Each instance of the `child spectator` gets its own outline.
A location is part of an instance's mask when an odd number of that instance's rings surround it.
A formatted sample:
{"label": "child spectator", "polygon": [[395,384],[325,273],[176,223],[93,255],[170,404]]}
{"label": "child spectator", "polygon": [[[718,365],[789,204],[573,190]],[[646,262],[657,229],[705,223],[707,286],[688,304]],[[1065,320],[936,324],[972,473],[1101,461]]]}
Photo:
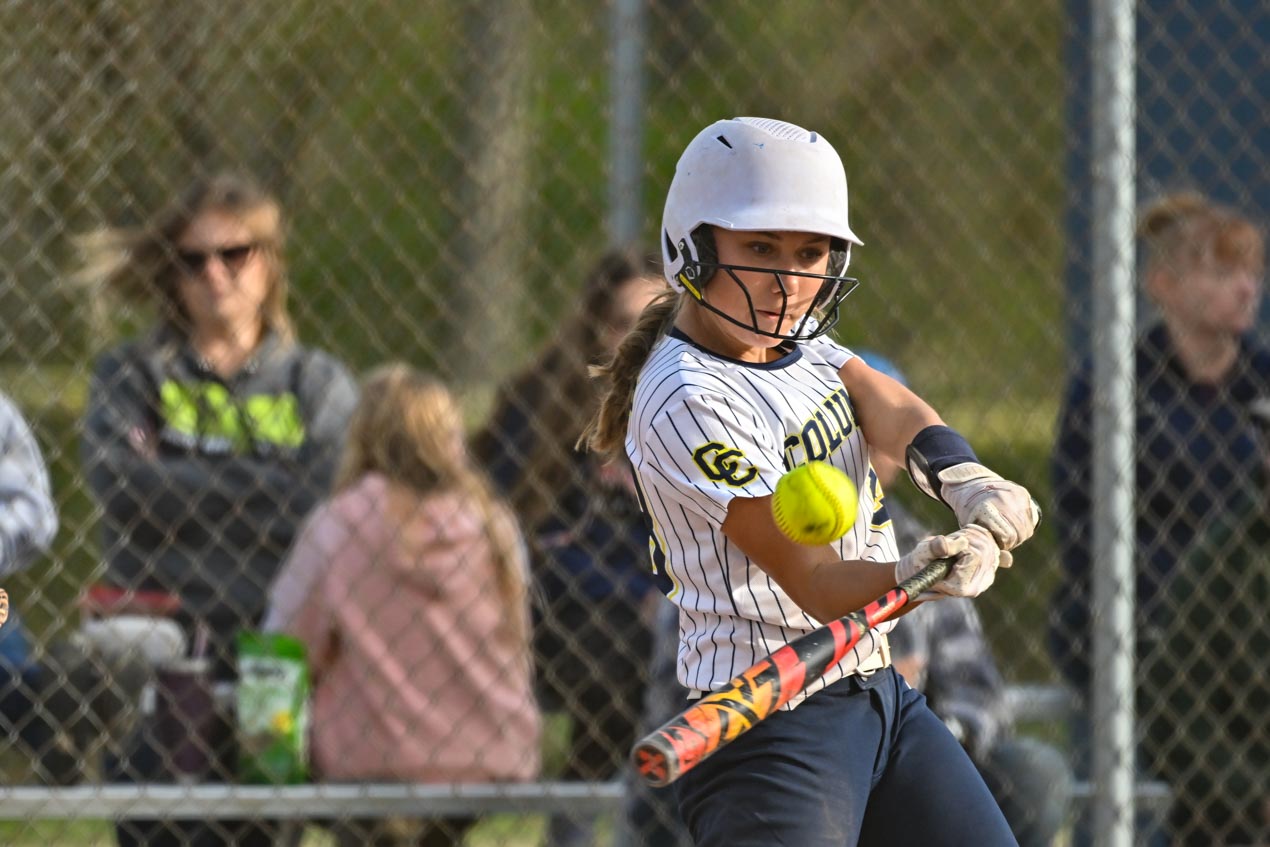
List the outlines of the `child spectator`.
{"label": "child spectator", "polygon": [[[439,382],[397,363],[377,370],[365,382],[332,496],[307,522],[271,592],[266,628],[292,633],[305,643],[314,680],[312,735],[314,766],[319,777],[329,781],[472,782],[526,780],[536,776],[539,762],[539,717],[532,690],[525,548],[513,517],[472,462],[463,441],[461,414],[448,390]],[[399,843],[390,838],[399,821],[343,821],[334,827],[341,846]],[[426,821],[424,834],[405,844],[457,845],[473,820]]]}

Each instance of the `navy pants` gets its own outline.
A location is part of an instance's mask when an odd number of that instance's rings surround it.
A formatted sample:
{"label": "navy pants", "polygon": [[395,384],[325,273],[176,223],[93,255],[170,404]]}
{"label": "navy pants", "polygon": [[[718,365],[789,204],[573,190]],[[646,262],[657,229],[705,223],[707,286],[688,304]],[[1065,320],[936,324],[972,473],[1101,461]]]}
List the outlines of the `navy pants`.
{"label": "navy pants", "polygon": [[918,693],[889,667],[866,678],[848,677],[809,697],[793,710],[775,714],[684,775],[677,783],[681,815],[698,847],[737,847],[741,845],[786,845],[790,847],[901,847],[906,844],[992,847],[1017,844],[1001,812],[971,760]]}

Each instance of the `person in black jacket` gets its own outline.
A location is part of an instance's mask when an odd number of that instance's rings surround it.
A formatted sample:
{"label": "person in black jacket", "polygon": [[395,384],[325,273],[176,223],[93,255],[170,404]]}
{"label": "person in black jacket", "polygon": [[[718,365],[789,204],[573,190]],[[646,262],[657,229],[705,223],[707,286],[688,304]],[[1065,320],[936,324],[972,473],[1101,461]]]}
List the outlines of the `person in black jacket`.
{"label": "person in black jacket", "polygon": [[[176,616],[195,655],[209,659],[214,680],[233,678],[235,633],[257,625],[266,607],[266,592],[307,512],[325,495],[357,393],[347,367],[328,353],[298,344],[288,312],[283,220],[279,203],[247,177],[226,172],[198,182],[147,225],[134,229],[104,229],[85,238],[81,278],[155,309],[155,324],[146,334],[102,354],[95,363],[83,423],[82,464],[100,510],[105,584],[123,599],[112,611],[126,610],[136,592],[164,593],[177,599]],[[270,843],[269,834],[181,822],[174,832],[199,845]],[[163,778],[168,764],[151,739],[141,738],[137,749],[117,765],[123,778]],[[160,843],[164,835],[155,827],[126,825],[120,827],[120,843]],[[216,777],[224,778],[233,767],[229,749],[214,754]]]}
{"label": "person in black jacket", "polygon": [[[1252,338],[1265,274],[1264,235],[1248,217],[1191,192],[1162,197],[1142,210],[1137,228],[1143,256],[1141,273],[1145,291],[1159,309],[1159,321],[1149,326],[1137,343],[1135,353],[1135,493],[1136,661],[1140,670],[1158,660],[1172,663],[1170,652],[1162,647],[1161,633],[1174,614],[1161,588],[1202,533],[1264,484],[1267,446],[1260,414],[1270,400],[1270,352]],[[1070,380],[1053,453],[1054,509],[1063,573],[1051,605],[1049,645],[1056,665],[1089,708],[1093,554],[1091,549],[1098,498],[1093,476],[1093,426],[1094,392],[1092,363],[1085,363]],[[1089,717],[1081,713],[1073,725],[1077,777],[1089,777]],[[1143,749],[1141,766],[1157,772],[1156,751]],[[1143,719],[1152,720],[1153,698],[1138,696]],[[1078,823],[1073,843],[1088,843],[1084,825]]]}

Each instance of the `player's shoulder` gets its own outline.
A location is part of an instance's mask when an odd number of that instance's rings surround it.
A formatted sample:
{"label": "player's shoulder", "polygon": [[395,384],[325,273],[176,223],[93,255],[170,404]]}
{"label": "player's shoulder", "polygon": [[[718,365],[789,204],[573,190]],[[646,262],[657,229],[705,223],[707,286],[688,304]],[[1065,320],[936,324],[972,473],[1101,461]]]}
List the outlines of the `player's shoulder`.
{"label": "player's shoulder", "polygon": [[660,397],[669,394],[693,395],[715,393],[735,393],[736,387],[732,369],[727,362],[704,353],[692,344],[676,337],[666,337],[658,342],[641,372],[636,391],[636,397]]}
{"label": "player's shoulder", "polygon": [[646,425],[656,418],[687,406],[708,406],[742,399],[744,395],[726,363],[703,353],[691,344],[675,337],[666,337],[657,343],[640,375],[633,399],[634,414]]}
{"label": "player's shoulder", "polygon": [[822,336],[799,344],[800,348],[804,358],[813,366],[827,365],[835,370],[840,370],[845,363],[857,355],[849,349],[837,341],[827,336]]}
{"label": "player's shoulder", "polygon": [[146,372],[160,372],[176,358],[179,347],[171,334],[161,329],[155,329],[136,338],[126,340],[97,354],[92,363],[94,378],[105,384],[117,384],[121,381],[139,378]]}

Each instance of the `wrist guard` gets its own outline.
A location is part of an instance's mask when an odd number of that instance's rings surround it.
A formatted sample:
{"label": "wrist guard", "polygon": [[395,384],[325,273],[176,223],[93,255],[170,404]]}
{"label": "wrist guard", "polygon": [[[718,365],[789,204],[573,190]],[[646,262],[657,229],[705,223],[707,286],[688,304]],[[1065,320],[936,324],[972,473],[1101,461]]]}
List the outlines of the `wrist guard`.
{"label": "wrist guard", "polygon": [[956,465],[967,463],[978,464],[978,459],[967,440],[950,427],[935,424],[920,431],[906,449],[906,466],[913,481],[928,497],[943,501],[941,494],[943,482],[940,477],[941,472]]}

